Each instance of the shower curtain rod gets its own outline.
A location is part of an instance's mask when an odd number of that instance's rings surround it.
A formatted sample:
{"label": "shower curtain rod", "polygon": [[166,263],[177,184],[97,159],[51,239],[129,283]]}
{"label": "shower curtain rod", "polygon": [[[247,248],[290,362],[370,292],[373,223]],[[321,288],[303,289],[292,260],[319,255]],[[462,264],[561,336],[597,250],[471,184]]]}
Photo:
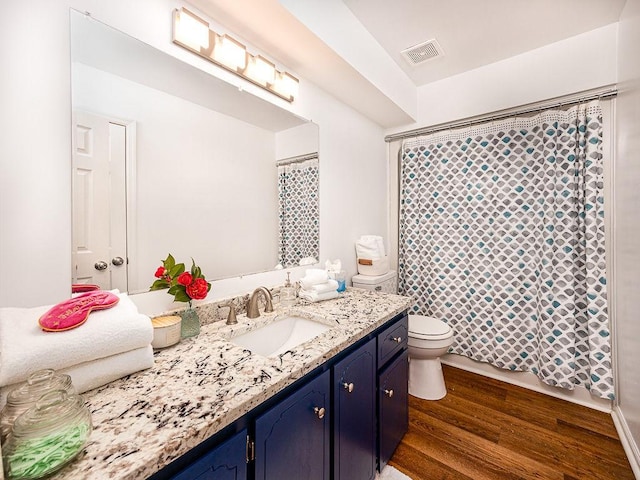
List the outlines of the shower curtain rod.
{"label": "shower curtain rod", "polygon": [[385,142],[389,143],[394,141],[426,135],[446,130],[480,124],[515,116],[520,116],[525,114],[539,112],[550,108],[554,108],[578,104],[598,99],[599,100],[614,97],[618,94],[616,86],[611,85],[603,88],[589,90],[570,95],[555,98],[544,101],[524,105],[510,109],[501,110],[486,114],[470,117],[460,120],[442,123],[427,127],[392,134],[385,137]]}
{"label": "shower curtain rod", "polygon": [[318,157],[318,152],[313,152],[315,153],[285,158],[277,161],[275,166],[281,166],[296,163],[300,163],[308,160],[317,159]]}

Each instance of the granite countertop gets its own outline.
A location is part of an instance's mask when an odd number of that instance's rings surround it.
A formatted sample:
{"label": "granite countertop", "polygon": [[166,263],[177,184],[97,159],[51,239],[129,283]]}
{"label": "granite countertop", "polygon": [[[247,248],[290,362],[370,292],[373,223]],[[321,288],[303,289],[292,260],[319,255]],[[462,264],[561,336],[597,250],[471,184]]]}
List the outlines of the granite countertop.
{"label": "granite countertop", "polygon": [[[224,321],[203,325],[197,337],[183,340],[177,345],[155,352],[154,367],[83,394],[92,414],[94,429],[83,454],[53,478],[60,479],[139,479],[148,477],[338,353],[409,307],[412,301],[406,297],[349,288],[340,298],[313,304],[303,304],[287,309],[278,307],[275,312],[252,320],[239,315],[237,325],[227,326]],[[268,358],[256,355],[233,344],[228,340],[232,335],[255,329],[283,312],[314,319],[333,327],[317,337],[278,357]]]}

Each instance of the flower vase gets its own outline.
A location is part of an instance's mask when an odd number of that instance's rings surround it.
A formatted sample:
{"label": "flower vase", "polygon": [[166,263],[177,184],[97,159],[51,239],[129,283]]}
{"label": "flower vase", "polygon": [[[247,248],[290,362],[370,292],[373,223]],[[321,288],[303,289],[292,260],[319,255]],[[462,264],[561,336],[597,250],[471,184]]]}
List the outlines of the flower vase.
{"label": "flower vase", "polygon": [[200,333],[200,321],[196,311],[190,304],[181,314],[181,338],[187,338],[191,337],[196,336]]}

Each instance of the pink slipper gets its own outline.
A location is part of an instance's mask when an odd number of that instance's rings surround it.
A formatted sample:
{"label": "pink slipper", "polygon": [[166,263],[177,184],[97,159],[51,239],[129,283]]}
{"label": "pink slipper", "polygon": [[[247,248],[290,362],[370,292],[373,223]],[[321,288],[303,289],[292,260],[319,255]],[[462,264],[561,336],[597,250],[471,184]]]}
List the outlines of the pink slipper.
{"label": "pink slipper", "polygon": [[67,300],[56,305],[40,317],[39,324],[44,331],[63,331],[75,328],[86,322],[91,311],[111,308],[118,303],[119,297],[112,293],[104,291],[92,291]]}

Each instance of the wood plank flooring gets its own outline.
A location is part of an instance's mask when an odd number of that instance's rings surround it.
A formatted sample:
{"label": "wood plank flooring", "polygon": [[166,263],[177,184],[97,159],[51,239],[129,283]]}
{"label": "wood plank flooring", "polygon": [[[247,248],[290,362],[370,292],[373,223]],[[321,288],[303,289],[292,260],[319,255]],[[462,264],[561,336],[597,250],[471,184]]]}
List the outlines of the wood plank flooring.
{"label": "wood plank flooring", "polygon": [[426,401],[409,396],[409,429],[389,463],[414,480],[500,480],[504,479],[571,480],[634,480],[634,476],[618,437],[610,415],[509,384],[447,366],[443,366],[448,393],[444,399],[437,401]]}

